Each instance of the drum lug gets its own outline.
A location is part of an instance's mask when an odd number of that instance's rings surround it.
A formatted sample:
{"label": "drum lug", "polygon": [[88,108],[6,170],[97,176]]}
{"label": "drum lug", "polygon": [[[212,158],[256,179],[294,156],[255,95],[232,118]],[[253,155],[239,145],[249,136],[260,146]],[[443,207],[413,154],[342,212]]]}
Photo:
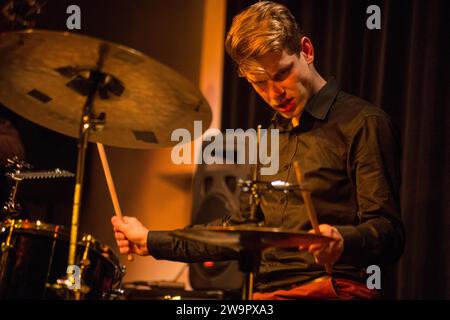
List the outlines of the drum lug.
{"label": "drum lug", "polygon": [[125,293],[124,289],[120,288],[116,288],[118,289],[113,289],[108,292],[103,292],[102,297],[102,299],[109,300],[117,300],[123,298]]}
{"label": "drum lug", "polygon": [[117,280],[118,278],[121,282],[121,280],[125,274],[126,272],[126,266],[124,265],[119,265],[121,266],[116,266],[115,271],[115,276]]}
{"label": "drum lug", "polygon": [[8,242],[2,242],[1,245],[1,252],[4,253],[7,251],[8,251],[14,248],[15,247],[11,244],[6,243]]}
{"label": "drum lug", "polygon": [[12,236],[15,226],[15,221],[13,218],[11,221],[10,219],[10,224],[9,233],[7,238],[6,241],[1,243],[1,252],[3,253],[10,250],[14,248],[14,247],[11,243]]}

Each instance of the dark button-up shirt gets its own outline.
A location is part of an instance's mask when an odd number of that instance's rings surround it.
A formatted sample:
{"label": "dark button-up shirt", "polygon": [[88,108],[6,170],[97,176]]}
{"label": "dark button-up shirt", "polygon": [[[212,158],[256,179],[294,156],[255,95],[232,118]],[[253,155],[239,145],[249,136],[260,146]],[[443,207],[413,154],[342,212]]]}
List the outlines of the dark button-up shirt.
{"label": "dark button-up shirt", "polygon": [[[292,166],[294,160],[298,161],[302,169],[306,187],[312,191],[311,195],[317,214],[319,223],[335,226],[344,237],[344,253],[333,269],[334,275],[363,282],[365,277],[365,268],[373,264],[380,266],[396,261],[403,251],[404,233],[399,211],[400,157],[399,140],[389,118],[382,110],[359,98],[340,91],[335,80],[331,79],[320,91],[309,100],[300,118],[300,125],[294,128],[290,120],[276,114],[273,119],[271,128],[279,129],[279,171],[274,175],[268,176],[260,175],[260,179],[268,181],[281,180],[296,184],[295,175]],[[315,263],[312,255],[297,248],[287,249],[274,248],[263,251],[260,269],[256,279],[257,290],[266,291],[289,287],[325,275],[324,267]],[[156,258],[192,262],[207,260],[220,260],[235,259],[238,255],[232,250],[175,239],[166,231],[150,231],[148,237],[149,252]],[[279,227],[291,230],[309,231],[311,227],[302,197],[297,193],[273,192],[265,195],[259,211],[266,227]],[[243,196],[241,211],[231,214],[220,221],[214,221],[210,225],[234,224],[242,222],[248,209],[248,200]]]}

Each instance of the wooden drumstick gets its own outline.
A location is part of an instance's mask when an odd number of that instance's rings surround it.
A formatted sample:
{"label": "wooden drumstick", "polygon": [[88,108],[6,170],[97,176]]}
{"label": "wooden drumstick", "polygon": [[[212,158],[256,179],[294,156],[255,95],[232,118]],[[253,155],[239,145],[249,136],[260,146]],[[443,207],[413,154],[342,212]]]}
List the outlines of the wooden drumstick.
{"label": "wooden drumstick", "polygon": [[[99,143],[97,143],[98,150],[106,179],[109,191],[113,205],[115,213],[115,214],[118,218],[123,219],[121,208],[119,204],[118,197],[116,191],[111,173],[103,144]],[[128,255],[128,261],[132,261],[134,260],[133,256],[130,252]]]}
{"label": "wooden drumstick", "polygon": [[[316,234],[321,235],[320,231],[317,216],[313,204],[310,192],[305,190],[300,189],[300,192],[303,198],[309,218],[314,231]],[[293,164],[297,182],[300,188],[302,187],[303,182],[303,178],[301,170],[298,161],[294,161]],[[328,274],[332,274],[332,267],[329,263],[325,264],[325,268]]]}

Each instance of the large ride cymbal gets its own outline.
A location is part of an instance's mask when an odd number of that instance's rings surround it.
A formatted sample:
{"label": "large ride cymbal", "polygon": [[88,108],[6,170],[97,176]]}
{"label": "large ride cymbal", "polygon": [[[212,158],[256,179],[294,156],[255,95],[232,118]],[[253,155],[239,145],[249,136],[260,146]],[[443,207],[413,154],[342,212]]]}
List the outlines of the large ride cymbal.
{"label": "large ride cymbal", "polygon": [[328,243],[334,239],[320,235],[299,231],[294,231],[278,228],[260,227],[249,225],[241,225],[239,226],[230,226],[222,227],[218,226],[198,227],[187,229],[177,230],[172,233],[174,236],[185,240],[194,241],[217,246],[227,247],[238,250],[248,249],[253,250],[263,250],[271,247],[286,248],[297,247],[301,245],[307,245],[323,243]]}
{"label": "large ride cymbal", "polygon": [[94,70],[98,60],[99,46],[106,44],[108,48],[101,71],[107,75],[94,102],[93,109],[96,115],[104,112],[106,116],[106,124],[102,131],[92,132],[89,140],[112,146],[143,149],[170,146],[179,142],[171,140],[171,133],[178,128],[187,128],[194,139],[193,128],[193,120],[201,120],[203,130],[208,129],[211,119],[211,113],[208,103],[200,92],[191,82],[168,67],[137,51],[117,44],[73,33],[36,30],[28,30],[0,34],[0,102],[13,111],[33,122],[63,134],[78,138],[82,109],[86,99],[86,80],[89,76],[89,70]]}

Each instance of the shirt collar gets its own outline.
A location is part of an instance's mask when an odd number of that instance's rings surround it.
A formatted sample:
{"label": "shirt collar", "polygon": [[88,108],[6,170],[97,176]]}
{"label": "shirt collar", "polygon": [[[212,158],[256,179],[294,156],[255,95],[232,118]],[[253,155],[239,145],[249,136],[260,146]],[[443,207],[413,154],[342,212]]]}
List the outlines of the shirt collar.
{"label": "shirt collar", "polygon": [[[329,111],[335,100],[336,96],[339,91],[339,87],[336,79],[332,76],[327,82],[316,94],[309,99],[305,107],[304,111],[308,112],[312,116],[317,119],[323,121],[326,117]],[[275,128],[288,130],[292,129],[291,120],[283,117],[282,115],[276,112],[272,119],[272,123]]]}

